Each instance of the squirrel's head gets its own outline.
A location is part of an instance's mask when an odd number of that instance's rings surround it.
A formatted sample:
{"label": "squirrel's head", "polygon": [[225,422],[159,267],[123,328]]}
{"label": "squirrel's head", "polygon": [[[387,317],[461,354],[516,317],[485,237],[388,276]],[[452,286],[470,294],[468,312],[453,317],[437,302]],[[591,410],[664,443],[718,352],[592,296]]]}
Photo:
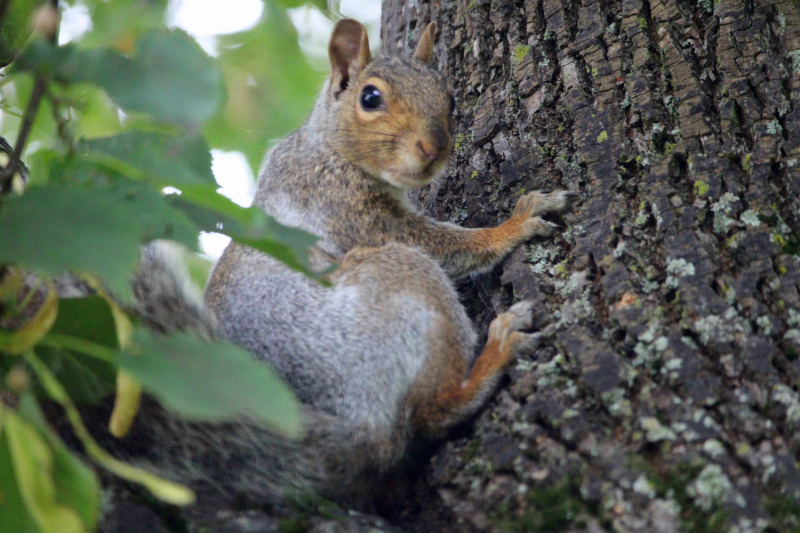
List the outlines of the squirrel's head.
{"label": "squirrel's head", "polygon": [[369,174],[397,187],[410,188],[423,186],[440,173],[452,149],[452,133],[454,100],[443,77],[429,66],[432,59],[436,22],[431,22],[427,27],[412,58],[384,56],[371,57],[366,29],[354,19],[341,19],[336,23],[329,45],[329,55],[332,69],[327,95],[334,115],[334,127],[338,130],[332,141],[334,148]]}

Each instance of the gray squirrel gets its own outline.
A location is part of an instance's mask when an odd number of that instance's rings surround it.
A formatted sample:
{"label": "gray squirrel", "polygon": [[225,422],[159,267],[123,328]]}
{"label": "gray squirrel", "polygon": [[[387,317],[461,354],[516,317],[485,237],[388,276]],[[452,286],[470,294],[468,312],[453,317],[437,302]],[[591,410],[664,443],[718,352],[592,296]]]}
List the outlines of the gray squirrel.
{"label": "gray squirrel", "polygon": [[442,76],[430,67],[437,24],[429,23],[412,58],[380,55],[372,59],[364,26],[352,19],[341,19],[336,24],[328,47],[332,71],[307,122],[267,153],[253,203],[284,224],[304,229],[321,237],[310,254],[317,269],[336,263],[328,288],[260,252],[232,241],[212,272],[203,302],[192,293],[169,246],[157,245],[146,248],[134,284],[135,308],[144,323],[162,332],[185,331],[208,338],[223,337],[249,350],[257,359],[270,363],[295,391],[303,406],[303,438],[293,442],[257,425],[242,421],[220,424],[182,422],[156,408],[143,409],[136,424],[150,435],[150,460],[160,472],[186,482],[205,481],[255,499],[270,499],[295,491],[311,491],[336,499],[359,492],[364,480],[388,472],[404,458],[411,441],[441,437],[448,428],[469,418],[486,402],[513,355],[534,345],[536,336],[522,332],[531,325],[531,303],[519,302],[491,322],[486,345],[476,358],[476,335],[450,279],[487,269],[531,237],[552,235],[556,227],[538,215],[565,210],[576,197],[570,192],[530,193],[520,198],[510,219],[496,228],[469,229],[431,219],[410,206],[405,190],[425,185],[440,174],[451,151],[454,101]]}

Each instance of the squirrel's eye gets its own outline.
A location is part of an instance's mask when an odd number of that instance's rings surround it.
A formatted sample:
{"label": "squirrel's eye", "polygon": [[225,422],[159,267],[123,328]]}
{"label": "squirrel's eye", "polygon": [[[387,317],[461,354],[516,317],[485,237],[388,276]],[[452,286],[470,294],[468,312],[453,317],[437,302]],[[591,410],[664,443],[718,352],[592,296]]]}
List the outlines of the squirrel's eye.
{"label": "squirrel's eye", "polygon": [[455,109],[455,108],[456,103],[454,98],[451,94],[450,96],[450,114],[452,115]]}
{"label": "squirrel's eye", "polygon": [[368,85],[363,88],[360,98],[360,103],[363,109],[368,110],[374,110],[378,108],[383,104],[382,95],[378,88],[372,85]]}

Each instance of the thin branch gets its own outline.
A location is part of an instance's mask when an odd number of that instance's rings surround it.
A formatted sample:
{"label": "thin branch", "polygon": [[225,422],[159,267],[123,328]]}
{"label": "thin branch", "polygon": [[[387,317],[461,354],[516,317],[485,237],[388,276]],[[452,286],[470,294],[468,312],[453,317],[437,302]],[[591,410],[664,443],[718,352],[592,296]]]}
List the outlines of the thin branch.
{"label": "thin branch", "polygon": [[[24,113],[18,136],[7,166],[0,173],[0,195],[5,195],[11,190],[14,176],[20,166],[21,157],[42,99],[47,89],[48,80],[44,75],[36,73],[34,84],[30,99]],[[51,44],[56,45],[59,23],[58,0],[48,0],[47,4],[56,17],[54,31],[46,31],[45,37]],[[9,0],[0,0],[3,10],[8,7]]]}
{"label": "thin branch", "polygon": [[37,112],[43,96],[46,90],[48,80],[44,76],[37,74],[35,79],[33,88],[30,99],[24,113],[18,136],[14,148],[7,166],[0,173],[0,195],[6,194],[11,190],[14,173],[18,170],[22,153],[34,121]]}
{"label": "thin branch", "polygon": [[[53,91],[48,91],[46,95],[49,102],[50,102],[52,114],[57,127],[57,135],[66,146],[70,152],[74,152],[74,139],[70,127],[70,123],[69,119],[64,117],[62,113],[62,105],[64,101],[53,93]],[[65,107],[70,107],[67,103]]]}

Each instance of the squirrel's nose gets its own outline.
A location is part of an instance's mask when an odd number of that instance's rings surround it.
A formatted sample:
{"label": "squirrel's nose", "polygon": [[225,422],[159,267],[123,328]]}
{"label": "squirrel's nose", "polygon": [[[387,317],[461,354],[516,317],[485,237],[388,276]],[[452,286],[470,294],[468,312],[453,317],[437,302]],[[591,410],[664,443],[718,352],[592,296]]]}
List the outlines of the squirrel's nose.
{"label": "squirrel's nose", "polygon": [[426,141],[420,140],[417,144],[417,148],[420,155],[423,159],[427,159],[428,161],[433,162],[437,161],[441,156],[441,151],[439,150],[432,144]]}

